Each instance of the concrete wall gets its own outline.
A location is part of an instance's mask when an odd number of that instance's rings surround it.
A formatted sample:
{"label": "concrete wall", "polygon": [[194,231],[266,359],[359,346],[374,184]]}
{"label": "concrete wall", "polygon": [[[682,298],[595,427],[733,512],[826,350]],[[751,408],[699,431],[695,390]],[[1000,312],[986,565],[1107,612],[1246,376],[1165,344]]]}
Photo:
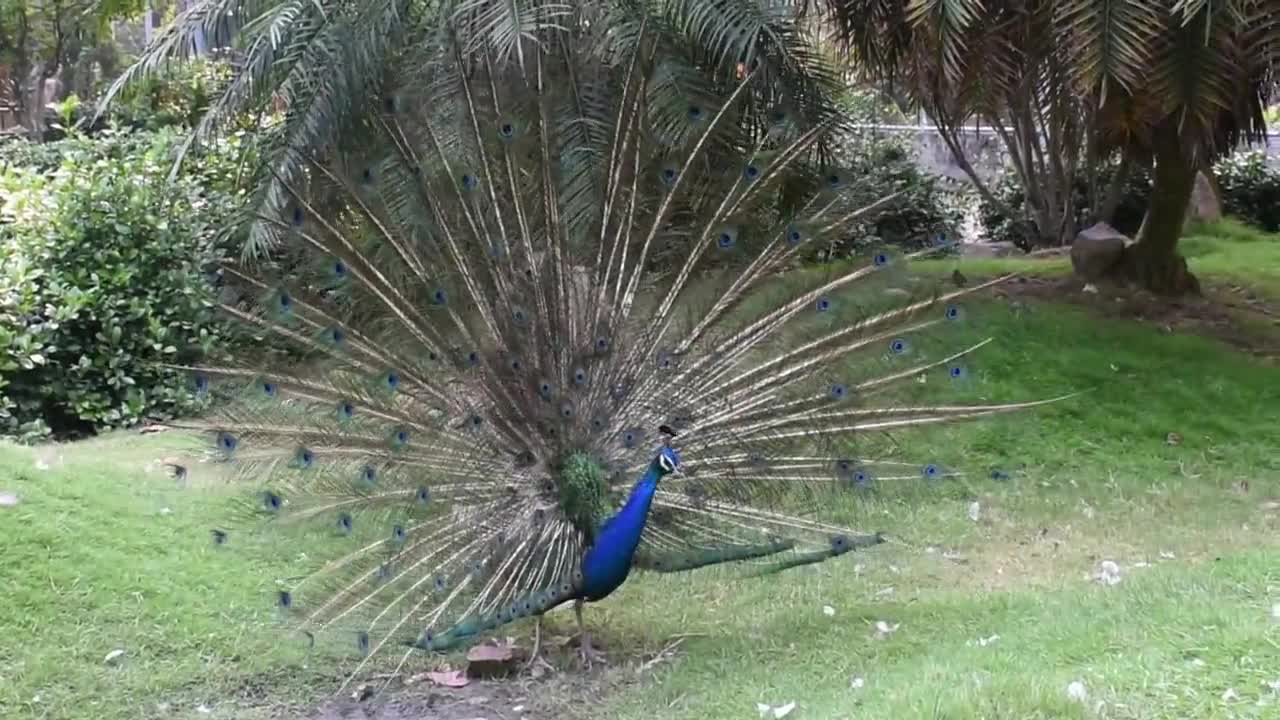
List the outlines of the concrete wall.
{"label": "concrete wall", "polygon": [[[951,152],[935,128],[928,125],[864,125],[859,128],[870,134],[903,137],[915,149],[917,164],[925,172],[968,184],[968,177],[955,162]],[[968,128],[961,137],[961,143],[967,157],[984,180],[999,173],[1008,164],[1008,154],[995,131],[987,127]],[[1253,149],[1265,149],[1271,167],[1280,169],[1280,132],[1268,135],[1265,145],[1255,145]]]}

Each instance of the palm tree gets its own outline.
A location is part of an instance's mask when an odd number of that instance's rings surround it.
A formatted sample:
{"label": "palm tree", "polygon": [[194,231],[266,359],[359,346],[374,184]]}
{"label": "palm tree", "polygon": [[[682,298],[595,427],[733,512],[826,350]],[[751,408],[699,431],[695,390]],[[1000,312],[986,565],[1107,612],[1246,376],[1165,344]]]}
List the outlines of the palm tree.
{"label": "palm tree", "polygon": [[[551,24],[592,23],[618,44],[657,38],[658,60],[664,63],[671,81],[653,89],[652,103],[678,103],[688,89],[753,68],[757,81],[753,96],[762,108],[784,99],[801,117],[830,126],[826,142],[819,143],[819,155],[830,158],[833,139],[842,128],[836,98],[842,87],[840,76],[817,50],[792,4],[758,0],[353,0],[189,0],[174,22],[157,36],[143,55],[114,82],[100,109],[132,83],[161,72],[167,63],[189,61],[210,37],[217,51],[233,59],[234,77],[191,133],[192,143],[213,137],[242,115],[283,110],[278,122],[268,123],[264,164],[268,169],[249,212],[277,216],[286,201],[285,183],[298,182],[307,159],[356,130],[366,107],[380,101],[378,93],[398,61],[441,31],[462,32],[463,45],[483,43],[496,48],[511,62],[521,62],[520,44]],[[246,251],[257,253],[275,242],[273,225],[252,221]]]}
{"label": "palm tree", "polygon": [[[1280,3],[1273,0],[1041,0],[1002,3],[991,0],[811,0],[834,21],[835,33],[871,77],[897,82],[941,124],[955,128],[974,118],[985,118],[1011,130],[1006,140],[1029,190],[1036,191],[1030,170],[1058,163],[1096,162],[1118,151],[1128,158],[1154,159],[1153,191],[1144,227],[1115,270],[1154,292],[1177,293],[1197,288],[1176,248],[1197,172],[1240,143],[1265,136],[1264,109],[1275,85],[1280,56]],[[1045,137],[1032,137],[1037,127]]]}

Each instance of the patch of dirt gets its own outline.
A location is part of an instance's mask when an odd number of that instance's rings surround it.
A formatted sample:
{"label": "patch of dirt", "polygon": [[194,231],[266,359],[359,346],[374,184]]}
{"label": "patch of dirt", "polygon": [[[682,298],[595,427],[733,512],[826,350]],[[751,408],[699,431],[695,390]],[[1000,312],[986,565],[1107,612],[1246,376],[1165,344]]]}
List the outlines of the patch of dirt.
{"label": "patch of dirt", "polygon": [[1142,290],[1102,284],[1093,287],[1074,277],[1060,278],[1020,276],[987,291],[992,295],[1011,301],[1030,299],[1069,303],[1085,307],[1105,317],[1129,319],[1155,326],[1165,333],[1193,334],[1213,338],[1241,351],[1274,363],[1280,362],[1280,306],[1271,303],[1244,287],[1233,285],[1208,287],[1202,297],[1164,298]]}
{"label": "patch of dirt", "polygon": [[249,716],[283,720],[597,720],[592,710],[600,698],[644,679],[647,675],[678,658],[684,636],[673,638],[662,647],[631,652],[621,649],[624,640],[619,638],[605,661],[598,661],[591,670],[584,669],[577,659],[577,651],[563,642],[564,638],[553,638],[551,648],[544,645],[543,658],[548,661],[531,670],[522,666],[517,674],[499,680],[470,679],[464,687],[444,687],[410,671],[398,676],[376,676],[352,683],[342,695],[334,696],[310,708],[269,707],[253,701],[244,710]]}
{"label": "patch of dirt", "polygon": [[568,680],[535,681],[526,677],[510,680],[474,681],[462,688],[431,687],[424,683],[401,689],[394,686],[363,700],[347,698],[327,703],[302,717],[308,720],[538,720],[565,716],[557,705],[572,703],[575,694],[557,686],[573,684]]}

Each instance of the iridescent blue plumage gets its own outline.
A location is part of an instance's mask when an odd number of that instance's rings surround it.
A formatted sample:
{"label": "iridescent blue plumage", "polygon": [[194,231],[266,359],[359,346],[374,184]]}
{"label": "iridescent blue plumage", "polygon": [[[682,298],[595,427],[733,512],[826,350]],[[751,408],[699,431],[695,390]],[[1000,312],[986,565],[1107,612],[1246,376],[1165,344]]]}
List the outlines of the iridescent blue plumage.
{"label": "iridescent blue plumage", "polygon": [[596,601],[608,596],[626,580],[632,568],[634,556],[641,539],[658,484],[663,477],[678,470],[680,461],[678,453],[669,447],[663,447],[632,489],[625,505],[604,523],[596,534],[592,545],[582,560],[582,580],[579,593],[587,601]]}

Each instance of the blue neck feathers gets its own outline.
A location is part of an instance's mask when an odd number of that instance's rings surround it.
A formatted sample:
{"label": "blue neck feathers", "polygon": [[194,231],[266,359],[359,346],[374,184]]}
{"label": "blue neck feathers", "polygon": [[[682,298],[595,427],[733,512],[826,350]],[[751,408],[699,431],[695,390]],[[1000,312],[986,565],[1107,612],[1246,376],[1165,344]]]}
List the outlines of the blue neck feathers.
{"label": "blue neck feathers", "polygon": [[626,503],[617,514],[607,520],[597,533],[593,545],[585,555],[582,565],[583,581],[581,591],[584,599],[592,601],[602,599],[611,593],[625,581],[631,568],[633,557],[644,529],[651,503],[661,475],[656,462],[651,464],[645,473],[634,486]]}

